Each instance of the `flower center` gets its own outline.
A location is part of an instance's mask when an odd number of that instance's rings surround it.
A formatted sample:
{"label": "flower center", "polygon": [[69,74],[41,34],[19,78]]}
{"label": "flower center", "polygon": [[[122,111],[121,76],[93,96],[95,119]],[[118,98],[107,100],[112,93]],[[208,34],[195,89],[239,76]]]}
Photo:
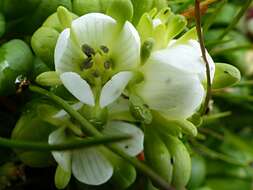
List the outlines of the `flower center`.
{"label": "flower center", "polygon": [[94,76],[97,77],[101,76],[106,70],[110,70],[112,66],[113,62],[112,61],[109,57],[109,51],[110,51],[108,47],[104,45],[102,45],[97,49],[94,48],[87,44],[83,44],[81,48],[82,48],[83,53],[87,56],[83,62],[81,66],[82,71],[83,70],[87,70],[91,71]]}

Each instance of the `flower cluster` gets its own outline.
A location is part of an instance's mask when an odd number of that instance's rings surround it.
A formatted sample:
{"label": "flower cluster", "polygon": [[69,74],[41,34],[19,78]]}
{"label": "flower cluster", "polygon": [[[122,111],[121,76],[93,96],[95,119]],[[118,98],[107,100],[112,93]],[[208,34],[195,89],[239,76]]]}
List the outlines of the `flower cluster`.
{"label": "flower cluster", "polygon": [[[191,29],[179,38],[175,39],[181,32],[186,31],[186,20],[181,16],[173,14],[168,7],[158,12],[154,10],[143,15],[136,27],[129,21],[120,22],[116,19],[101,13],[89,13],[73,20],[69,18],[66,11],[65,29],[60,34],[55,48],[54,59],[56,75],[60,83],[79,101],[72,106],[81,113],[104,134],[131,134],[134,138],[115,144],[130,156],[135,156],[142,152],[144,136],[142,131],[135,123],[152,124],[153,112],[171,121],[185,120],[198,111],[204,99],[206,84],[206,68],[201,54],[200,45],[196,40],[195,29]],[[95,185],[103,184],[113,176],[113,171],[117,170],[115,158],[101,146],[77,150],[52,153],[62,171],[70,175],[71,173],[80,181],[86,184]],[[49,144],[60,143],[72,138],[78,138],[86,134],[77,135],[69,134],[64,126],[49,135]],[[215,67],[212,58],[207,54],[209,63],[211,68],[210,75],[213,80]],[[62,110],[53,116],[58,119],[66,119],[67,113]]]}

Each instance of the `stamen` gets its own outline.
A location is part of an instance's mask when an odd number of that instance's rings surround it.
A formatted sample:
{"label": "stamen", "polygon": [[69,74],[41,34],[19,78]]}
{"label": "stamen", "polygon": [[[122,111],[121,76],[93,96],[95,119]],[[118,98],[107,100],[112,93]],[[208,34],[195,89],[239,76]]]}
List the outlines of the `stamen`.
{"label": "stamen", "polygon": [[89,58],[85,59],[82,65],[83,70],[84,69],[88,69],[92,67],[93,65],[92,57],[87,57]]}
{"label": "stamen", "polygon": [[100,48],[104,53],[108,53],[109,52],[109,48],[103,45],[101,45]]}
{"label": "stamen", "polygon": [[95,55],[95,50],[87,44],[83,44],[82,46],[82,50],[85,54],[86,56],[91,57],[93,55]]}
{"label": "stamen", "polygon": [[106,60],[104,63],[104,68],[106,69],[110,69],[112,65],[112,60]]}

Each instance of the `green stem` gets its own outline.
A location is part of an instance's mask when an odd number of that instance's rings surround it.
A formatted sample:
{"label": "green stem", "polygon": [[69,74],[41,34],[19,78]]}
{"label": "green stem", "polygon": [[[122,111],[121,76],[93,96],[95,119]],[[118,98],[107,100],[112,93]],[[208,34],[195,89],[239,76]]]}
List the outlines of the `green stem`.
{"label": "green stem", "polygon": [[205,62],[206,68],[207,86],[207,90],[206,97],[204,103],[203,109],[201,112],[201,113],[203,116],[206,112],[208,108],[209,102],[211,98],[211,84],[210,67],[207,59],[205,47],[203,34],[201,28],[201,15],[200,6],[200,2],[199,0],[195,0],[195,16],[197,32],[200,44],[202,54],[204,62]]}
{"label": "green stem", "polygon": [[234,19],[232,21],[230,24],[223,32],[218,38],[218,40],[221,40],[234,28],[241,18],[243,16],[250,5],[252,1],[253,0],[247,0],[246,3],[244,3],[241,9]]}
{"label": "green stem", "polygon": [[[44,95],[48,97],[58,104],[72,117],[78,121],[81,125],[81,127],[84,133],[89,135],[91,136],[100,137],[103,135],[79,113],[75,110],[66,102],[61,98],[50,92],[44,89],[37,86],[31,85],[30,84],[29,89],[33,92],[35,92]],[[122,151],[117,147],[113,145],[107,146],[110,150],[124,159],[134,166],[137,169],[141,172],[147,176],[156,184],[162,189],[167,190],[173,190],[173,189],[169,184],[150,168],[143,163],[141,162],[137,159],[129,156]]]}
{"label": "green stem", "polygon": [[210,149],[209,148],[205,146],[193,139],[190,139],[191,142],[194,147],[202,153],[214,159],[218,159],[223,161],[229,163],[240,166],[247,166],[247,163],[245,163],[238,161],[235,159],[231,158],[231,157],[221,153],[215,151]]}
{"label": "green stem", "polygon": [[97,145],[106,144],[128,139],[131,138],[129,135],[119,135],[117,136],[108,136],[98,137],[86,138],[82,140],[74,140],[68,141],[65,143],[50,145],[47,143],[36,142],[30,141],[24,141],[20,140],[8,139],[0,137],[0,147],[5,147],[10,148],[27,150],[40,151],[58,151],[63,150],[78,149]]}

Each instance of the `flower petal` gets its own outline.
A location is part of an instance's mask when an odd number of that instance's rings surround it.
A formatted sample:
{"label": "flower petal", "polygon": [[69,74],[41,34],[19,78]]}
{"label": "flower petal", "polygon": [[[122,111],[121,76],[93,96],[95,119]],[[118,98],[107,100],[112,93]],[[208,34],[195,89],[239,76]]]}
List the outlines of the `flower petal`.
{"label": "flower petal", "polygon": [[[67,116],[68,114],[65,110],[61,110],[58,112],[54,115],[53,114],[53,118],[61,118]],[[75,110],[79,110],[83,105],[83,103],[82,102],[78,102],[70,106]]]}
{"label": "flower petal", "polygon": [[95,104],[94,96],[90,87],[89,84],[76,73],[72,72],[68,72],[61,74],[61,76],[60,77],[63,84],[70,93],[83,103],[87,104],[91,106],[94,106]]}
{"label": "flower petal", "polygon": [[118,38],[115,39],[112,47],[111,56],[110,54],[112,61],[113,59],[114,66],[117,71],[128,70],[132,69],[137,67],[140,61],[140,55],[141,41],[139,35],[137,31],[131,23],[127,21],[124,26],[122,30],[119,34]]}
{"label": "flower petal", "polygon": [[[65,170],[67,172],[71,171],[71,152],[69,151],[53,151],[52,154],[57,163],[59,164],[61,168]],[[65,134],[65,129],[66,128],[62,127],[52,132],[49,136],[48,143],[50,144],[54,144],[65,143],[67,139],[66,132]]]}
{"label": "flower petal", "polygon": [[[155,56],[163,62],[166,62],[172,66],[184,71],[188,73],[196,73],[198,74],[201,81],[205,81],[206,79],[206,68],[205,63],[202,57],[201,49],[200,48],[200,44],[195,40],[189,40],[188,43],[175,45],[178,41],[175,41],[169,45],[167,49],[156,52]],[[215,69],[215,65],[212,59],[208,53],[207,51],[206,53],[210,68],[211,79],[213,80]]]}
{"label": "flower petal", "polygon": [[79,150],[73,150],[72,169],[73,175],[81,182],[90,185],[99,185],[104,183],[108,181],[111,177],[113,173],[113,167],[107,159],[100,153],[98,148],[87,148]]}
{"label": "flower petal", "polygon": [[85,57],[86,56],[82,53],[80,48],[73,43],[70,37],[70,29],[65,29],[60,35],[57,41],[57,43],[55,49],[54,58],[55,64],[55,68],[56,72],[60,73],[72,71],[75,72],[79,72],[80,70],[80,66],[83,61]]}
{"label": "flower petal", "polygon": [[132,72],[124,71],[126,72],[121,72],[115,75],[106,83],[102,89],[100,99],[100,104],[101,108],[102,108],[108,105],[113,102],[118,98],[119,98],[126,86],[133,76],[133,74]]}
{"label": "flower petal", "polygon": [[101,45],[108,45],[114,37],[114,33],[116,25],[116,21],[112,18],[109,16],[99,13],[90,13],[85,15],[78,18],[72,22],[72,24],[71,28],[75,35],[79,43],[80,47],[84,44],[86,44],[92,47],[92,48],[99,49]]}
{"label": "flower petal", "polygon": [[134,125],[125,122],[117,121],[112,121],[114,122],[109,122],[105,127],[103,131],[103,132],[105,135],[109,135],[128,134],[132,136],[132,138],[131,139],[123,141],[116,143],[118,147],[122,149],[125,153],[131,156],[135,156],[139,154],[139,153],[143,151],[143,146],[144,136],[142,131]]}
{"label": "flower petal", "polygon": [[[136,93],[140,96],[149,107],[151,109],[163,112],[171,119],[179,119],[186,118],[192,115],[200,105],[202,103],[204,95],[204,89],[199,78],[197,74],[188,72],[183,68],[171,65],[169,57],[167,59],[166,51],[163,50],[163,52],[158,52],[154,53],[145,65],[140,69],[143,73],[145,80],[141,83],[137,85],[135,89]],[[180,60],[180,58],[176,57]]]}

